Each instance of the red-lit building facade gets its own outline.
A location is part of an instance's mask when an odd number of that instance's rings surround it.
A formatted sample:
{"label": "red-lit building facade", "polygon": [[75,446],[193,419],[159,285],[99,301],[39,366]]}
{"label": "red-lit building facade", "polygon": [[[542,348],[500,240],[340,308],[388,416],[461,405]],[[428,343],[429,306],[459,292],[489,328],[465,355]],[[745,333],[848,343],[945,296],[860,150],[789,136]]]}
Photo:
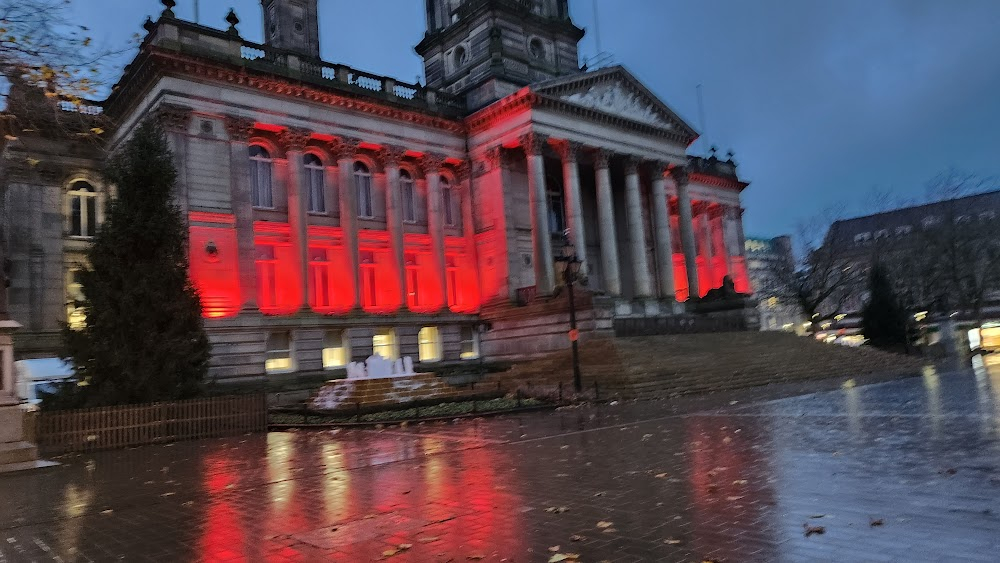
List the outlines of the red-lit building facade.
{"label": "red-lit building facade", "polygon": [[[685,155],[697,133],[622,67],[580,70],[576,45],[584,33],[570,21],[567,0],[427,0],[428,31],[416,50],[424,58],[427,85],[405,83],[320,60],[316,0],[264,0],[264,44],[244,41],[232,14],[226,32],[177,19],[169,9],[145,25],[148,35],[102,110],[119,124],[108,146],[113,152],[142,120],[155,117],[166,130],[179,172],[177,200],[190,225],[190,276],[200,292],[213,349],[212,374],[219,378],[257,377],[269,373],[330,370],[374,353],[429,362],[477,359],[506,337],[483,318],[526,300],[545,301],[560,283],[555,261],[567,229],[582,261],[586,289],[619,316],[677,314],[690,294],[703,295],[730,275],[739,291],[749,291],[743,251],[740,193],[745,187],[732,161]],[[74,272],[99,218],[99,202],[112,195],[96,174],[98,160],[61,163],[46,181],[24,178],[21,184],[44,183],[47,204],[64,218],[51,233],[19,232],[10,242],[13,271],[12,309],[30,335],[53,334],[59,320],[74,319]],[[38,255],[32,236],[52,238]],[[4,158],[21,157],[9,145]]]}

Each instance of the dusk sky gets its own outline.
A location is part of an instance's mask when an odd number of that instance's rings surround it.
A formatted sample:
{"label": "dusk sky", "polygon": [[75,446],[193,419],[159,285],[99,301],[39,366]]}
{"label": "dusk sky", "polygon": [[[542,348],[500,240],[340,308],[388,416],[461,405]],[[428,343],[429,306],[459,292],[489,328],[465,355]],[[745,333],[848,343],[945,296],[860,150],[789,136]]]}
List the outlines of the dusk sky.
{"label": "dusk sky", "polygon": [[[581,45],[581,58],[591,58],[597,53],[594,1],[599,14],[601,46],[704,135],[691,151],[706,152],[710,143],[735,152],[741,175],[753,183],[744,193],[745,229],[749,236],[771,236],[794,231],[797,224],[832,206],[847,205],[854,215],[869,212],[873,191],[890,189],[900,197],[923,197],[926,181],[949,166],[985,176],[1000,176],[1000,0],[836,0],[569,0],[574,20],[588,32]],[[322,58],[412,82],[423,71],[413,48],[425,30],[422,0],[320,0]],[[96,41],[123,46],[148,15],[157,16],[162,8],[158,0],[73,0],[78,21],[91,27]],[[259,0],[201,0],[201,23],[221,28],[228,8],[232,5],[243,22],[238,26],[245,39],[261,42],[261,10]],[[193,20],[195,0],[178,0],[177,17]],[[699,121],[696,85],[703,84],[706,124]]]}

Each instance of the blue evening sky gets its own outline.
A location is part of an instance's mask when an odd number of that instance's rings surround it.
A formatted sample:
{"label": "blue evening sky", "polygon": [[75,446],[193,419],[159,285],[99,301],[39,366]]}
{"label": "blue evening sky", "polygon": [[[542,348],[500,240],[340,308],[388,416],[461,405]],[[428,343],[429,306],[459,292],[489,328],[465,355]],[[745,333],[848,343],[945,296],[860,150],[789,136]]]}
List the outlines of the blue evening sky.
{"label": "blue evening sky", "polygon": [[[745,225],[748,235],[771,236],[794,231],[797,224],[831,207],[845,205],[854,213],[868,212],[875,190],[891,190],[900,197],[921,197],[926,181],[949,166],[985,176],[1000,176],[1000,1],[993,0],[752,0],[569,0],[575,22],[589,32],[580,45],[582,58],[596,55],[595,1],[600,19],[600,45],[705,136],[691,149],[703,153],[711,143],[735,152],[741,175],[753,183],[744,193]],[[422,73],[421,61],[411,48],[424,36],[423,0],[320,0],[323,59],[410,81]],[[90,26],[96,41],[123,46],[148,15],[158,15],[162,7],[158,0],[73,0],[73,11],[81,24]],[[259,42],[262,36],[259,0],[201,0],[201,23],[221,28],[230,6],[239,14],[242,37]],[[178,0],[177,17],[193,20],[195,0]],[[695,86],[703,84],[706,124],[700,124]]]}

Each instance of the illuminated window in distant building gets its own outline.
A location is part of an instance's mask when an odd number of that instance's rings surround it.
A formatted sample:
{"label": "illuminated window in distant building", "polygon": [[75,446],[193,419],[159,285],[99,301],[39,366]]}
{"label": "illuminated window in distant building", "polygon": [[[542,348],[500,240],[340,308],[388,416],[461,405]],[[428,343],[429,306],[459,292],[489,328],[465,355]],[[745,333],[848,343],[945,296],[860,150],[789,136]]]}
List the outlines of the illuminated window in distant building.
{"label": "illuminated window in distant building", "polygon": [[447,226],[456,226],[455,215],[453,189],[448,179],[442,176],[440,180],[442,199],[442,204],[444,219],[444,224]]}
{"label": "illuminated window in distant building", "polygon": [[321,160],[317,155],[310,153],[303,156],[306,184],[308,187],[308,211],[312,213],[326,213],[325,198],[325,169]]}
{"label": "illuminated window in distant building", "polygon": [[416,212],[414,182],[409,172],[402,170],[400,173],[400,183],[402,206],[402,221],[409,223],[416,223]]}
{"label": "illuminated window in distant building", "polygon": [[86,313],[83,307],[84,297],[82,284],[80,278],[80,269],[71,269],[67,274],[66,286],[67,310],[67,322],[70,328],[74,330],[79,330],[85,328],[86,324]]}
{"label": "illuminated window in distant building", "polygon": [[407,305],[411,310],[420,305],[419,292],[419,267],[416,254],[412,253],[406,253],[404,262],[407,288]]}
{"label": "illuminated window in distant building", "polygon": [[271,332],[267,337],[266,348],[265,369],[267,373],[285,373],[294,371],[294,363],[292,353],[292,342],[291,335],[288,331]]}
{"label": "illuminated window in distant building", "polygon": [[331,307],[330,277],[331,273],[331,263],[328,253],[328,249],[320,247],[310,247],[309,252],[308,274],[309,284],[309,303],[314,308],[322,309]]}
{"label": "illuminated window in distant building", "polygon": [[375,331],[372,342],[373,346],[373,354],[378,355],[390,360],[396,360],[399,356],[395,329],[389,328],[380,328]]}
{"label": "illuminated window in distant building", "polygon": [[77,237],[92,237],[96,235],[97,221],[97,193],[92,185],[84,181],[78,181],[73,184],[68,192],[70,220],[69,235]]}
{"label": "illuminated window in distant building", "polygon": [[452,256],[448,256],[446,259],[447,292],[448,306],[453,307],[459,305],[458,292],[458,270],[456,258]]}
{"label": "illuminated window in distant building", "polygon": [[377,306],[376,265],[374,252],[370,251],[363,251],[359,252],[360,262],[361,294],[362,304],[363,308],[372,308]]}
{"label": "illuminated window in distant building", "polygon": [[473,326],[463,326],[461,329],[461,359],[466,360],[478,359],[480,357],[479,344],[479,335]]}
{"label": "illuminated window in distant building", "polygon": [[418,334],[418,349],[420,362],[436,362],[442,360],[442,345],[439,331],[437,327],[423,327]]}
{"label": "illuminated window in distant building", "polygon": [[275,252],[275,246],[268,244],[256,244],[256,251],[257,280],[258,290],[258,306],[263,309],[276,307],[278,303],[277,296],[277,260]]}
{"label": "illuminated window in distant building", "polygon": [[249,147],[249,153],[251,172],[251,192],[252,206],[260,208],[273,208],[272,179],[272,171],[273,161],[267,150],[257,144]]}
{"label": "illuminated window in distant building", "polygon": [[357,189],[357,198],[358,214],[359,218],[374,218],[374,214],[371,173],[368,167],[362,162],[356,162],[354,166],[354,176]]}
{"label": "illuminated window in distant building", "polygon": [[344,332],[339,330],[331,330],[324,333],[324,342],[322,351],[323,369],[334,369],[343,367],[347,365],[350,359],[350,349],[348,339]]}

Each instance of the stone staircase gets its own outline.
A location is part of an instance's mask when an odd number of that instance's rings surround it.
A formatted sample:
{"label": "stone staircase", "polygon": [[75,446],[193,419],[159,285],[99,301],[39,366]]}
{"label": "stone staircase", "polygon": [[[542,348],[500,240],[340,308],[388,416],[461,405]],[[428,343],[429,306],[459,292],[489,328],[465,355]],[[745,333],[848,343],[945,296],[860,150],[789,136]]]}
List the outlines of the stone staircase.
{"label": "stone staircase", "polygon": [[[852,348],[821,343],[811,339],[780,332],[731,332],[716,333],[596,339],[580,344],[580,364],[585,389],[592,390],[596,381],[601,397],[640,398],[660,398],[688,394],[738,389],[774,383],[783,383],[833,377],[919,373],[925,363],[921,360],[866,348]],[[567,390],[572,378],[570,350],[565,350],[516,365],[509,371],[492,377],[500,380],[506,389],[533,389],[550,388],[562,382]]]}

